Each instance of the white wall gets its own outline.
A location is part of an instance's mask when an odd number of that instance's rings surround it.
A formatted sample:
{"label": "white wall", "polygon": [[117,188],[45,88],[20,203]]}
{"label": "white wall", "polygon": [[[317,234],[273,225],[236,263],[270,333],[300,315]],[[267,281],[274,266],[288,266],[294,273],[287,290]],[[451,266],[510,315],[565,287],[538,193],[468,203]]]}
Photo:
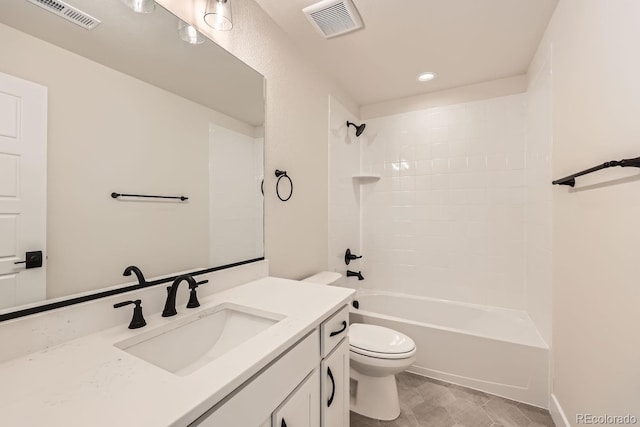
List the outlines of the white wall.
{"label": "white wall", "polygon": [[[338,98],[351,111],[357,111],[356,104],[315,67],[313,53],[299,48],[253,0],[234,1],[232,5],[234,26],[231,32],[218,32],[204,25],[202,18],[206,1],[160,0],[160,4],[164,5],[183,19],[196,25],[213,40],[266,77],[265,169],[265,249],[272,275],[289,278],[302,278],[328,268],[328,208],[328,154],[327,133],[328,115],[327,100],[330,93]],[[294,194],[286,204],[278,200],[275,194],[275,169],[286,170],[294,181]]]}
{"label": "white wall", "polygon": [[329,252],[328,256],[329,270],[341,273],[343,277],[335,284],[340,285],[350,284],[355,286],[358,282],[357,278],[346,278],[346,270],[361,271],[361,261],[355,260],[346,266],[344,256],[347,248],[351,249],[352,253],[359,254],[361,250],[360,239],[360,184],[353,179],[353,175],[357,175],[360,171],[360,152],[364,137],[356,138],[355,130],[352,126],[347,129],[346,122],[349,121],[358,123],[357,118],[352,114],[334,97],[330,97],[329,102],[330,117],[329,130],[329,234],[328,242]]}
{"label": "white wall", "polygon": [[463,104],[432,108],[367,121],[367,141],[362,150],[362,166],[364,170],[382,174],[381,180],[362,188],[362,240],[364,260],[365,287],[425,296],[521,309],[525,309],[524,252],[525,131],[525,95],[520,94]]}
{"label": "white wall", "polygon": [[[208,265],[208,151],[209,123],[214,122],[239,131],[253,128],[219,113],[3,25],[0,25],[0,71],[44,85],[49,89],[48,119],[47,296],[53,298],[130,281],[121,275],[126,265],[137,264],[149,277]],[[186,195],[191,199],[186,203],[116,201],[109,196],[112,191],[127,193]]]}
{"label": "white wall", "polygon": [[[553,187],[553,346],[554,394],[571,424],[576,424],[576,413],[620,415],[630,413],[640,418],[640,343],[638,329],[640,323],[637,243],[640,239],[640,176],[637,169],[614,168],[578,178],[574,192],[565,187]],[[640,97],[640,57],[638,53],[640,2],[633,0],[561,0],[558,5],[532,67],[536,70],[550,55],[553,68],[552,86],[553,135],[552,170],[554,179],[612,160],[640,156],[638,108]]]}

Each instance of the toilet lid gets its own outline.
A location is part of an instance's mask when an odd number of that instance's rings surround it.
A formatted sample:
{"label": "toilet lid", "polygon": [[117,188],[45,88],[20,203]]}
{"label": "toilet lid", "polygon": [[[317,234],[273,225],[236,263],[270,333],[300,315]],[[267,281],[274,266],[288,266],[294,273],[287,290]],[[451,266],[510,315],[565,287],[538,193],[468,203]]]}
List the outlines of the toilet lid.
{"label": "toilet lid", "polygon": [[384,327],[375,325],[355,323],[350,325],[349,330],[349,342],[350,346],[354,351],[366,354],[371,353],[383,355],[384,354],[400,354],[409,353],[415,350],[415,344],[413,340],[407,336],[397,331]]}

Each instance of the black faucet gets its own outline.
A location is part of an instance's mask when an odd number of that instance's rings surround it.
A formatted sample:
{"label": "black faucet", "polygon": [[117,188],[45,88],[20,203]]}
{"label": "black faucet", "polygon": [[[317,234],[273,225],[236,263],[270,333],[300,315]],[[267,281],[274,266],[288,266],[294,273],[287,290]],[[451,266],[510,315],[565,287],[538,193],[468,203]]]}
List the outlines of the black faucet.
{"label": "black faucet", "polygon": [[355,272],[348,270],[347,271],[347,277],[358,277],[358,280],[364,280],[364,278],[361,273],[361,271]]}
{"label": "black faucet", "polygon": [[146,285],[146,281],[142,272],[137,266],[129,266],[123,271],[123,276],[131,276],[132,272],[136,275],[137,279],[138,279],[139,285]]}
{"label": "black faucet", "polygon": [[168,294],[164,309],[162,313],[162,317],[169,317],[177,314],[176,307],[176,296],[178,287],[182,281],[187,281],[190,291],[190,298],[186,308],[195,308],[200,305],[197,299],[196,292],[196,288],[200,285],[208,282],[208,280],[197,282],[190,274],[184,274],[176,278],[171,286],[167,288]]}
{"label": "black faucet", "polygon": [[190,275],[186,274],[177,277],[174,281],[172,285],[168,289],[168,294],[164,309],[162,313],[162,317],[168,317],[173,316],[177,314],[176,307],[176,296],[178,287],[182,281],[188,281],[189,287],[197,285],[196,280]]}

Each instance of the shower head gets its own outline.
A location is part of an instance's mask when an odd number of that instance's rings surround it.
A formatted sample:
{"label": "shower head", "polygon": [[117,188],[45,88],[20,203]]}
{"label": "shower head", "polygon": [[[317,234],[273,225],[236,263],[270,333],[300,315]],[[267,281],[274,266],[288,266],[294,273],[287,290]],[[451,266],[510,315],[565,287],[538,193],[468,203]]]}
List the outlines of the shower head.
{"label": "shower head", "polygon": [[366,124],[357,125],[354,123],[347,121],[347,127],[352,126],[354,126],[356,130],[356,137],[358,137],[364,132],[366,125]]}

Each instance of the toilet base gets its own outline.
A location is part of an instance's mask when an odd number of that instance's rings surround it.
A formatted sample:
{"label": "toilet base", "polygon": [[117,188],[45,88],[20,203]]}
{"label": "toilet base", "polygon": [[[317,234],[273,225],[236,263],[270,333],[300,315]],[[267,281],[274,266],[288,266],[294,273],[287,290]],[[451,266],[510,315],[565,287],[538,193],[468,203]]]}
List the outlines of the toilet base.
{"label": "toilet base", "polygon": [[363,375],[351,367],[350,372],[351,384],[352,388],[351,393],[351,401],[350,410],[356,413],[370,418],[387,421],[392,421],[399,417],[400,413],[400,408],[396,380],[394,374],[378,377]]}

